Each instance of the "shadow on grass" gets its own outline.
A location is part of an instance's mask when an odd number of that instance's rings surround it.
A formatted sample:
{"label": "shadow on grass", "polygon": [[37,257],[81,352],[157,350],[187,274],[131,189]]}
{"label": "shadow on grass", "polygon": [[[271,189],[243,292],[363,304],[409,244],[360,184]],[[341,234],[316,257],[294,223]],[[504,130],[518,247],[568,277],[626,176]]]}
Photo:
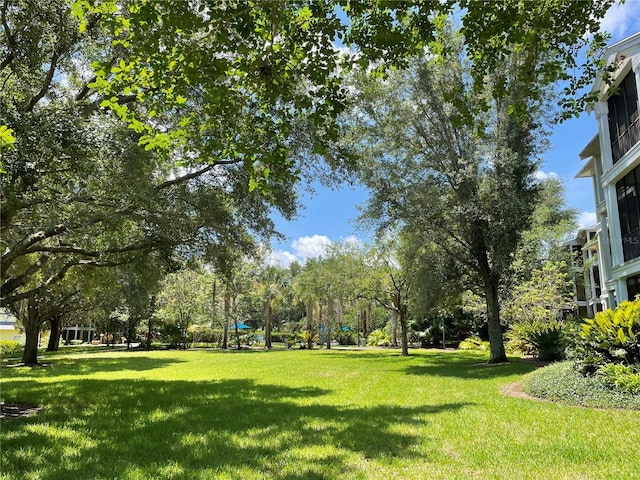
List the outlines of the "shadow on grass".
{"label": "shadow on grass", "polygon": [[354,361],[365,359],[378,360],[384,360],[386,362],[391,358],[395,357],[400,360],[408,360],[415,357],[411,353],[416,351],[411,349],[409,357],[402,357],[400,349],[387,348],[378,350],[360,350],[343,348],[345,349],[335,348],[337,349],[323,350],[315,350],[328,357],[332,357]]}
{"label": "shadow on grass", "polygon": [[535,366],[524,362],[518,358],[512,358],[509,363],[490,365],[483,359],[476,354],[461,352],[457,352],[453,355],[442,352],[443,353],[433,353],[428,356],[421,358],[421,363],[407,366],[404,371],[408,374],[420,376],[430,376],[451,377],[467,379],[487,379],[526,373],[535,370]]}
{"label": "shadow on grass", "polygon": [[[48,377],[54,375],[64,375],[77,376],[103,372],[126,371],[145,371],[160,368],[185,361],[173,358],[166,359],[146,357],[142,356],[115,358],[105,358],[88,356],[82,358],[80,362],[77,358],[64,358],[46,359],[41,366],[30,366],[18,365],[15,367],[22,375],[27,369],[29,377]],[[11,373],[12,367],[4,373]],[[4,369],[9,367],[3,366]]]}
{"label": "shadow on grass", "polygon": [[416,456],[424,441],[418,430],[430,422],[431,417],[442,412],[459,410],[470,404],[452,403],[411,408],[387,405],[352,408],[322,403],[320,399],[330,391],[314,387],[297,388],[258,384],[252,380],[238,379],[215,382],[94,380],[67,380],[55,386],[27,381],[12,382],[4,388],[3,395],[8,402],[15,398],[44,405],[46,409],[37,418],[2,423],[2,471],[15,473],[11,478],[73,479],[96,478],[214,478],[222,474],[229,478],[247,478],[328,479],[355,472],[354,454],[360,459],[389,459]]}

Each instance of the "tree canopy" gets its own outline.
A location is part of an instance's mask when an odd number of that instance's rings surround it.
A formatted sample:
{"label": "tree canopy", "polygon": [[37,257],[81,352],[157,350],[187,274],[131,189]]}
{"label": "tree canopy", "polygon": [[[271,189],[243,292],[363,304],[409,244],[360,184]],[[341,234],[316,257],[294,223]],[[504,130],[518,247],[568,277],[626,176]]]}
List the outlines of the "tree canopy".
{"label": "tree canopy", "polygon": [[[536,109],[555,81],[566,83],[560,116],[574,114],[588,98],[576,94],[598,64],[595,56],[578,65],[575,53],[601,44],[599,21],[613,1],[569,2],[554,0],[535,5],[517,0],[489,2],[418,0],[410,2],[354,0],[309,1],[202,0],[171,2],[136,0],[4,0],[0,1],[0,87],[1,223],[0,304],[16,311],[26,303],[36,309],[37,298],[44,298],[70,274],[88,267],[116,267],[143,263],[149,258],[175,269],[175,256],[206,258],[221,270],[231,270],[235,260],[276,234],[270,215],[274,209],[287,219],[295,215],[299,177],[362,169],[372,182],[374,171],[340,141],[342,123],[353,92],[345,82],[356,70],[398,86],[398,79],[416,72],[413,60],[428,51],[432,57],[414,80],[436,87],[428,102],[415,104],[427,114],[425,141],[451,140],[449,152],[436,152],[451,165],[411,192],[439,197],[427,220],[459,241],[455,248],[470,247],[474,257],[456,257],[477,265],[488,276],[503,272],[522,228],[518,220],[527,217],[533,188],[526,184],[536,144],[530,133],[538,130]],[[401,180],[410,164],[380,170],[376,188],[382,196],[407,183]],[[454,11],[464,36],[464,46],[452,47],[440,33]],[[516,213],[488,232],[486,220],[497,208]],[[341,309],[340,296],[328,295],[328,318]],[[450,230],[460,218],[472,218],[470,230]],[[386,99],[410,118],[415,113],[387,94]],[[413,146],[394,140],[393,149],[405,156]],[[461,207],[455,196],[463,196],[481,209]],[[490,273],[476,253],[486,250]],[[416,195],[412,214],[422,213]],[[446,193],[441,188],[447,182],[455,188]],[[469,179],[481,172],[482,183]],[[496,149],[490,155],[486,140]]]}

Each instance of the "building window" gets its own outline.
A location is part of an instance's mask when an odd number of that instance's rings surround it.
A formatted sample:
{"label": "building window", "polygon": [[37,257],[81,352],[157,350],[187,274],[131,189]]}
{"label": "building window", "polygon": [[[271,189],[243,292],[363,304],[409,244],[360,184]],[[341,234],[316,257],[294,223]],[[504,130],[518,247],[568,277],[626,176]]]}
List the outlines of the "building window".
{"label": "building window", "polygon": [[626,279],[628,298],[630,300],[635,300],[636,295],[640,294],[640,275],[635,275],[637,276],[630,277]]}
{"label": "building window", "polygon": [[638,191],[640,187],[640,166],[629,173],[616,184],[617,197],[624,262],[640,256],[640,205],[638,195]]}
{"label": "building window", "polygon": [[601,296],[600,276],[599,271],[599,267],[594,265],[593,270],[594,285],[595,293],[595,297],[598,298]]}
{"label": "building window", "polygon": [[635,76],[632,70],[626,76],[619,86],[616,92],[608,100],[608,106],[609,112],[608,119],[613,162],[614,164],[640,140],[640,128],[638,98]]}

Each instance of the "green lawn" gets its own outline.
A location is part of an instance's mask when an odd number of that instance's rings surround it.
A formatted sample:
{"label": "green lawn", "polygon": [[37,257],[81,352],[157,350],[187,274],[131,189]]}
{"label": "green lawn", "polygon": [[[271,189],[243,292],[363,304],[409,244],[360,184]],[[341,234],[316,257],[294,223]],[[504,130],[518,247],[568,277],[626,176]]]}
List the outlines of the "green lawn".
{"label": "green lawn", "polygon": [[508,365],[486,366],[484,355],[468,352],[415,351],[406,359],[391,351],[297,351],[259,352],[168,351],[100,353],[46,358],[52,365],[46,368],[2,368],[2,400],[29,402],[47,407],[36,417],[1,421],[1,479],[167,479],[171,478],[288,479],[435,479],[439,478],[490,479],[640,479],[640,412],[590,409],[502,396],[501,387],[516,380],[533,368],[517,359]]}

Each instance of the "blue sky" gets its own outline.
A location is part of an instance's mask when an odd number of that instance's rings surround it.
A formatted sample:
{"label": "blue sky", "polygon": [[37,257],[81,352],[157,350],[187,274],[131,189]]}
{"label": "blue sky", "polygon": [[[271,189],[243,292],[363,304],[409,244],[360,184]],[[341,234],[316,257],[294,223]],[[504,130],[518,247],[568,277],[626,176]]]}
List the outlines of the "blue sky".
{"label": "blue sky", "polygon": [[[296,259],[304,262],[306,258],[322,255],[326,246],[336,241],[368,240],[370,234],[359,229],[355,222],[358,213],[357,206],[362,204],[367,198],[367,192],[362,188],[351,188],[346,186],[340,189],[332,190],[314,184],[315,194],[303,192],[301,196],[303,206],[297,219],[287,222],[278,217],[274,217],[277,229],[286,236],[285,241],[272,241],[272,259],[286,265]],[[573,119],[555,127],[550,139],[551,147],[543,157],[544,161],[538,176],[556,175],[565,182],[567,203],[581,212],[578,220],[581,225],[588,226],[595,222],[595,209],[591,181],[587,179],[575,179],[575,175],[583,165],[578,155],[597,132],[597,123],[594,115],[582,114],[579,118]],[[613,6],[603,21],[603,29],[612,34],[611,44],[640,30],[640,0],[626,0],[625,4]]]}

